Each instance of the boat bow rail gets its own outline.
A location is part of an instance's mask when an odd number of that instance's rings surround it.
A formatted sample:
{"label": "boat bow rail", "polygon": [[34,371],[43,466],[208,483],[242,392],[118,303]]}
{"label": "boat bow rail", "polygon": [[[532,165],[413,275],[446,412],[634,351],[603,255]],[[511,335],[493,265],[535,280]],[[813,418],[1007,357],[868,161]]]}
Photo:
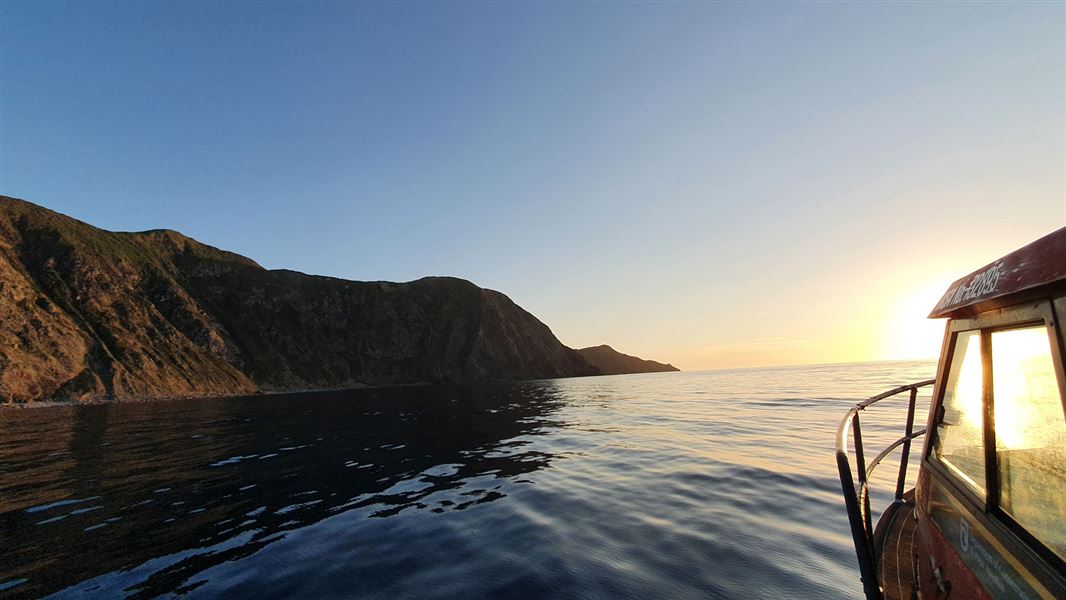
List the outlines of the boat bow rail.
{"label": "boat bow rail", "polygon": [[[878,583],[873,538],[874,532],[870,510],[869,481],[873,472],[883,459],[897,448],[902,447],[894,499],[893,503],[903,503],[911,442],[926,433],[926,428],[914,431],[914,419],[917,396],[920,388],[932,385],[936,381],[931,379],[895,388],[857,403],[845,414],[838,427],[836,439],[836,457],[844,498],[857,555],[865,595],[868,600],[882,600],[882,594]],[[868,463],[866,461],[859,414],[874,403],[909,392],[909,399],[904,435],[890,444]],[[851,439],[855,455],[854,474],[849,453],[849,438]]]}

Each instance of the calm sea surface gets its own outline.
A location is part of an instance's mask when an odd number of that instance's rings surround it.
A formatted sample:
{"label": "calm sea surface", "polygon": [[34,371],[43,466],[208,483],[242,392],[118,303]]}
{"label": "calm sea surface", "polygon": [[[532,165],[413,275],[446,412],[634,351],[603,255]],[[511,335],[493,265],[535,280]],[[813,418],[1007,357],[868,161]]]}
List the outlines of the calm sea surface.
{"label": "calm sea surface", "polygon": [[[893,386],[933,377],[933,362],[905,362],[600,377],[475,386],[425,386],[265,397],[0,410],[0,597],[163,597],[578,598],[856,598],[862,595],[833,459],[834,430],[848,404]],[[887,407],[864,414],[866,437],[883,441],[897,436],[873,423],[880,417],[900,427],[902,410]]]}

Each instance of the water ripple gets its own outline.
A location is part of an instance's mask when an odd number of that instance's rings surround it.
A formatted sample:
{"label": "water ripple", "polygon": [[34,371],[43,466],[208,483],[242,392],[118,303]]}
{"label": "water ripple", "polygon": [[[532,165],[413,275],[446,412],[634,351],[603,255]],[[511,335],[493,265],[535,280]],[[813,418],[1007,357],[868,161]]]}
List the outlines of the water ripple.
{"label": "water ripple", "polygon": [[[853,598],[861,594],[832,459],[833,430],[847,404],[892,386],[929,377],[930,363],[875,364],[606,377],[473,386],[424,386],[280,396],[0,411],[0,530],[6,554],[0,564],[0,597],[196,597],[539,598]],[[873,445],[892,436],[893,429],[872,424],[863,430]]]}

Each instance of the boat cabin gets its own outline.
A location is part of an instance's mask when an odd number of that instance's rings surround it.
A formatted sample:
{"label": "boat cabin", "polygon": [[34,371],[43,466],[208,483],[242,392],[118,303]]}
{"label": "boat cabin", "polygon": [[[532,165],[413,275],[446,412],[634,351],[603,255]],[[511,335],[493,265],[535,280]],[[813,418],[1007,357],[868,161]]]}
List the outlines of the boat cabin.
{"label": "boat cabin", "polygon": [[[947,319],[936,379],[899,387],[855,405],[843,418],[837,436],[837,461],[866,599],[1066,599],[1066,376],[1062,365],[1066,340],[1060,318],[1066,316],[1066,226],[953,283],[929,316]],[[882,400],[909,398],[902,436],[867,463],[859,416]],[[873,526],[870,508],[870,477],[876,467],[897,449],[901,451],[894,500]],[[914,427],[915,403],[921,388],[931,389],[931,404],[925,429]],[[916,484],[908,490],[906,483],[912,441],[924,438]]]}

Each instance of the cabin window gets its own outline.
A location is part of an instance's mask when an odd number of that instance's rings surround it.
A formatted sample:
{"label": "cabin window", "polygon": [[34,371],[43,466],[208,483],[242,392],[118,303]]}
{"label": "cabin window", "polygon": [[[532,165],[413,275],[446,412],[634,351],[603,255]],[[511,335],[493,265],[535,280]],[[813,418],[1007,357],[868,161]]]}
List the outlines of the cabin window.
{"label": "cabin window", "polygon": [[985,488],[985,468],[983,434],[983,388],[981,346],[981,338],[979,330],[957,333],[942,405],[943,413],[937,428],[935,448],[936,458],[983,497]]}
{"label": "cabin window", "polygon": [[1044,326],[993,332],[991,336],[993,407],[995,439],[1000,492],[999,503],[1001,509],[1061,557],[1066,559],[1066,427],[1061,396],[1052,358],[1049,337]]}

